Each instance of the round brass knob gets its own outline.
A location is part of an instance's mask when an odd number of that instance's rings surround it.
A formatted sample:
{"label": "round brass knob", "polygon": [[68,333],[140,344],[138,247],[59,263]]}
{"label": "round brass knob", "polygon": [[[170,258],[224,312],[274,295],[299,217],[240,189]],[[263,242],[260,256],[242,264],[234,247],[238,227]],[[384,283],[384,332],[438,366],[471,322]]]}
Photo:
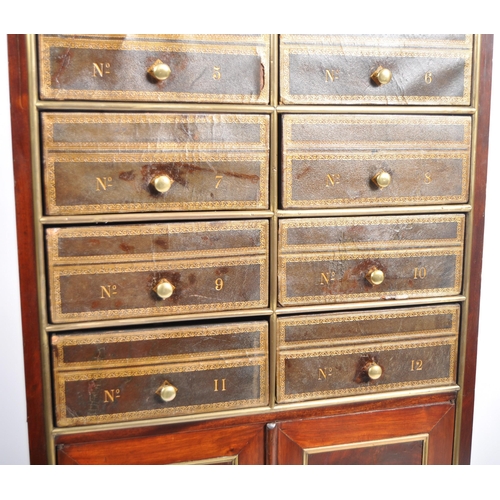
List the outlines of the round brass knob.
{"label": "round brass knob", "polygon": [[178,389],[167,381],[165,381],[156,392],[164,402],[168,402],[173,400],[176,396]]}
{"label": "round brass knob", "polygon": [[174,181],[168,176],[166,175],[162,175],[154,178],[151,183],[156,190],[156,191],[160,193],[164,193],[168,191],[171,187]]}
{"label": "round brass knob", "polygon": [[167,80],[171,73],[171,70],[169,66],[158,59],[147,71],[152,77],[158,81],[162,81]]}
{"label": "round brass knob", "polygon": [[162,280],[155,286],[154,290],[158,296],[159,297],[163,300],[164,300],[170,297],[173,293],[175,289],[175,287],[167,280]]}
{"label": "round brass knob", "polygon": [[382,375],[382,368],[378,365],[374,363],[368,367],[368,368],[367,372],[368,376],[371,380],[375,380],[379,379]]}
{"label": "round brass knob", "polygon": [[379,285],[383,283],[385,277],[383,271],[382,271],[378,269],[372,269],[366,274],[366,278],[371,284],[375,286]]}
{"label": "round brass knob", "polygon": [[388,69],[381,66],[380,66],[372,73],[371,78],[379,85],[383,85],[387,84],[391,81],[392,77],[392,72]]}
{"label": "round brass knob", "polygon": [[382,171],[376,174],[372,179],[375,185],[382,189],[390,185],[392,179],[390,174],[388,172]]}

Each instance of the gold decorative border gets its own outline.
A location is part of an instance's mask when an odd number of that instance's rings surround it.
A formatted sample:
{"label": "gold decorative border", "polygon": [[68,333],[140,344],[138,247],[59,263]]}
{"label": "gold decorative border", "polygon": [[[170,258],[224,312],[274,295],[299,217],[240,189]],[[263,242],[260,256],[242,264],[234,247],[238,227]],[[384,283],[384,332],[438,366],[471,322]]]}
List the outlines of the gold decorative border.
{"label": "gold decorative border", "polygon": [[[196,261],[150,262],[135,264],[131,263],[123,264],[109,264],[82,266],[69,266],[53,267],[50,271],[50,291],[52,320],[55,323],[85,321],[104,319],[118,319],[151,316],[169,315],[173,314],[258,308],[268,306],[268,274],[267,270],[268,262],[267,255],[264,256],[249,256],[243,259],[226,259],[222,258],[215,260],[204,259]],[[60,276],[111,274],[151,271],[164,271],[174,269],[178,270],[227,266],[231,267],[253,265],[257,264],[260,268],[260,281],[258,285],[260,289],[260,300],[250,301],[228,302],[205,304],[188,304],[180,306],[162,306],[127,309],[96,311],[84,311],[72,313],[62,313],[62,300],[60,285]]]}
{"label": "gold decorative border", "polygon": [[[76,425],[86,425],[147,419],[197,413],[201,413],[257,406],[262,406],[268,403],[268,383],[267,356],[256,356],[251,358],[230,361],[224,360],[208,363],[189,363],[158,366],[143,368],[77,372],[62,372],[56,373],[55,386],[56,404],[55,404],[57,424],[62,427]],[[259,383],[260,397],[255,399],[231,401],[227,402],[211,403],[150,410],[141,410],[119,413],[80,417],[67,417],[65,386],[66,382],[85,380],[96,380],[117,377],[131,377],[153,375],[161,373],[176,373],[245,367],[254,366],[259,367]]]}
{"label": "gold decorative border", "polygon": [[375,35],[341,35],[323,34],[319,35],[311,34],[281,34],[280,39],[280,45],[298,45],[302,46],[319,44],[323,45],[339,45],[343,47],[347,45],[366,46],[373,46],[377,47],[382,46],[409,47],[415,47],[420,46],[428,48],[443,47],[448,49],[455,48],[472,50],[473,35],[469,34],[464,34],[464,40],[455,40],[435,38],[430,38],[432,35],[427,35],[429,38],[412,38],[413,34],[405,35],[388,35],[393,38],[388,38]]}
{"label": "gold decorative border", "polygon": [[402,443],[417,442],[422,442],[422,453],[421,464],[425,466],[428,462],[428,457],[429,435],[428,433],[414,435],[365,441],[362,441],[330,445],[312,448],[303,448],[303,465],[309,465],[309,456],[312,455],[328,452],[333,452],[351,449],[370,448]]}
{"label": "gold decorative border", "polygon": [[[457,149],[470,149],[471,141],[471,118],[467,116],[434,116],[394,115],[303,115],[293,114],[285,116],[283,120],[284,156],[291,150],[316,148],[320,147],[325,150],[329,148],[342,149],[350,149],[356,147],[364,147],[372,150],[377,148],[394,149],[446,149],[450,148]],[[463,141],[436,141],[431,139],[424,141],[382,141],[378,142],[369,140],[353,141],[330,141],[318,140],[298,141],[293,139],[292,129],[294,125],[300,125],[313,126],[318,124],[331,125],[365,125],[376,126],[395,125],[402,126],[409,125],[426,127],[436,125],[446,127],[452,125],[459,125],[463,127]]]}
{"label": "gold decorative border", "polygon": [[[114,226],[48,228],[46,232],[46,237],[49,269],[55,265],[113,262],[119,262],[151,260],[159,261],[168,259],[172,260],[234,255],[242,255],[268,254],[268,242],[269,222],[265,220],[251,220],[247,221],[194,222],[182,223],[167,223]],[[203,232],[248,231],[259,230],[259,247],[240,247],[213,249],[186,250],[174,252],[160,252],[126,255],[115,254],[65,257],[59,257],[59,240],[63,238],[69,239],[74,238],[111,237],[150,235],[155,236],[173,234],[185,234]]]}
{"label": "gold decorative border", "polygon": [[[195,210],[264,209],[268,208],[268,194],[269,158],[267,154],[233,154],[229,153],[211,154],[149,154],[112,154],[114,153],[93,155],[85,154],[56,154],[49,157],[44,161],[45,181],[46,210],[49,215],[61,215],[128,212],[182,210],[197,211]],[[148,202],[76,205],[57,205],[55,166],[55,162],[116,162],[132,162],[208,162],[213,161],[224,162],[249,161],[260,162],[260,175],[258,191],[259,200],[237,201],[193,201],[188,199],[180,202],[158,201]]]}
{"label": "gold decorative border", "polygon": [[[297,207],[308,208],[319,206],[329,208],[333,206],[389,205],[430,203],[434,204],[467,202],[469,193],[469,181],[470,159],[469,153],[443,153],[437,152],[430,154],[406,153],[358,153],[354,154],[316,153],[305,154],[299,153],[286,153],[282,166],[284,183],[283,188],[285,208]],[[292,198],[293,178],[292,162],[296,160],[327,161],[346,161],[385,160],[389,161],[413,159],[440,159],[439,158],[462,159],[462,191],[460,195],[405,196],[361,198],[340,198],[313,200],[296,200]]]}
{"label": "gold decorative border", "polygon": [[[460,293],[462,278],[462,270],[463,248],[449,248],[406,250],[364,251],[340,252],[334,255],[321,253],[302,255],[279,255],[279,301],[282,306],[324,303],[350,302],[359,300],[399,298],[454,295]],[[303,262],[338,261],[375,258],[379,259],[388,258],[423,257],[426,256],[432,257],[447,256],[456,256],[454,287],[448,288],[397,290],[391,291],[327,295],[287,297],[287,281],[286,266],[288,262]]]}
{"label": "gold decorative border", "polygon": [[[357,104],[376,103],[385,104],[452,105],[469,105],[471,97],[472,55],[472,49],[466,50],[447,50],[386,48],[372,47],[350,47],[346,46],[336,47],[320,47],[312,45],[304,46],[289,46],[281,45],[280,50],[280,94],[282,101],[286,104]],[[463,96],[410,96],[405,94],[401,95],[340,95],[290,94],[290,54],[324,55],[328,57],[345,56],[368,57],[396,57],[438,59],[452,58],[456,59],[461,56],[464,62],[464,89]]]}
{"label": "gold decorative border", "polygon": [[[224,325],[208,326],[192,326],[165,328],[153,330],[138,330],[130,332],[120,331],[116,333],[53,335],[51,339],[52,346],[57,352],[53,356],[54,373],[70,370],[77,370],[100,367],[106,367],[126,365],[131,366],[149,365],[168,362],[173,363],[181,362],[187,359],[197,361],[201,359],[225,358],[250,356],[261,353],[267,355],[268,341],[268,322],[248,322],[240,324],[233,323]],[[219,350],[211,352],[192,352],[180,354],[173,354],[135,358],[91,360],[89,361],[81,360],[74,362],[65,362],[64,357],[64,348],[83,345],[112,344],[126,342],[142,342],[152,340],[196,337],[202,339],[208,336],[259,333],[259,346],[254,348],[244,348],[229,350]]]}
{"label": "gold decorative border", "polygon": [[[187,42],[194,41],[202,43],[219,43],[250,44],[257,45],[268,44],[269,35],[224,34],[103,34],[99,35],[93,34],[80,34],[76,35],[57,35],[57,41],[62,36],[68,37],[75,36],[80,39],[101,40],[126,39],[130,41],[148,41],[152,40],[157,41],[183,41]],[[56,39],[55,35],[38,35],[42,38],[46,39],[50,37]]]}
{"label": "gold decorative border", "polygon": [[[338,397],[363,393],[374,393],[426,386],[446,385],[455,381],[457,350],[457,336],[441,340],[437,340],[417,342],[406,342],[388,343],[383,345],[377,344],[369,344],[353,347],[340,347],[333,349],[317,349],[304,352],[282,351],[278,353],[277,368],[277,384],[278,390],[277,399],[279,403],[300,401],[314,399],[321,399],[331,397]],[[288,396],[285,391],[285,361],[288,359],[322,357],[327,356],[338,356],[370,352],[394,351],[433,347],[450,346],[449,376],[442,378],[384,384],[379,384],[375,386],[366,386],[333,390],[305,392]]]}
{"label": "gold decorative border", "polygon": [[[269,100],[269,65],[270,39],[266,36],[264,45],[221,45],[201,43],[186,43],[168,42],[132,40],[116,40],[60,38],[56,37],[39,36],[40,92],[43,99],[77,99],[108,100],[170,101],[240,103],[258,103],[267,104]],[[248,94],[224,94],[150,91],[85,90],[75,90],[53,89],[51,85],[52,79],[50,64],[50,50],[52,46],[73,49],[88,49],[124,51],[160,51],[211,54],[240,55],[253,55],[261,58],[261,64],[265,67],[266,77],[263,87],[258,95]]]}
{"label": "gold decorative border", "polygon": [[[420,336],[458,336],[460,309],[458,305],[446,305],[412,309],[367,311],[352,313],[323,314],[292,317],[281,317],[277,318],[278,330],[278,349],[283,350],[301,346],[330,345],[355,342],[359,343],[379,341],[383,341],[393,338],[399,339]],[[440,315],[451,315],[452,324],[449,329],[420,330],[412,332],[396,333],[390,334],[386,333],[360,336],[346,336],[328,339],[309,339],[302,341],[286,341],[286,327],[326,324],[333,324],[363,321],[368,321],[399,318],[405,319]]]}
{"label": "gold decorative border", "polygon": [[[280,253],[312,251],[332,251],[332,249],[347,250],[355,250],[360,248],[415,247],[422,246],[426,247],[441,246],[462,246],[464,241],[465,215],[439,215],[368,217],[347,217],[310,219],[291,219],[281,220],[279,231],[280,240],[279,249]],[[456,238],[440,239],[438,234],[432,239],[410,240],[374,240],[359,242],[333,242],[326,244],[317,244],[311,243],[299,245],[288,244],[288,229],[293,228],[361,226],[368,226],[410,224],[426,224],[457,223],[457,228]]]}
{"label": "gold decorative border", "polygon": [[[115,149],[120,152],[131,149],[136,150],[144,149],[146,154],[152,150],[156,151],[168,149],[181,152],[213,149],[220,150],[230,149],[249,150],[269,150],[269,117],[265,115],[256,115],[201,113],[203,114],[183,113],[90,113],[78,112],[66,113],[44,112],[42,116],[42,127],[44,155],[48,156],[50,152],[59,150],[100,151],[107,149]],[[259,125],[259,142],[213,142],[202,142],[198,141],[188,142],[169,141],[139,142],[54,142],[54,125],[69,124],[182,124],[214,124],[233,125],[246,124]]]}

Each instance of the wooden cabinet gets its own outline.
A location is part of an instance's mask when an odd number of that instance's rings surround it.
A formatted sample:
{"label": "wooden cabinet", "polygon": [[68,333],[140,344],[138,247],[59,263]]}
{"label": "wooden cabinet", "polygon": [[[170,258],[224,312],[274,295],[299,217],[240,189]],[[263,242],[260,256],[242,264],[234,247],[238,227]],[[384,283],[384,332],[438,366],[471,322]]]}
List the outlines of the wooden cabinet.
{"label": "wooden cabinet", "polygon": [[36,293],[21,293],[31,456],[33,463],[87,464],[164,463],[270,464],[467,463],[470,455],[489,116],[492,39],[491,35],[13,35],[8,37],[21,283],[36,283]]}

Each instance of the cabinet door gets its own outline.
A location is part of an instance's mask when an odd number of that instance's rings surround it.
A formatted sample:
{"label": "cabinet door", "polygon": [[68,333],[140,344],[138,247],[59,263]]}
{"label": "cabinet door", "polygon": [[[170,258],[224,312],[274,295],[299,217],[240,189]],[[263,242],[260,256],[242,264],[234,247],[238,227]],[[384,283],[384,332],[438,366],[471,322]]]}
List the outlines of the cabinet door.
{"label": "cabinet door", "polygon": [[57,459],[59,464],[66,465],[102,465],[111,464],[120,465],[203,464],[238,465],[264,464],[264,429],[262,425],[243,425],[229,428],[220,428],[189,432],[175,432],[154,436],[132,437],[106,441],[93,441],[60,445],[57,448]]}
{"label": "cabinet door", "polygon": [[373,464],[386,465],[451,464],[452,454],[454,419],[454,405],[449,403],[426,406],[359,413],[322,418],[277,423],[276,427],[268,426],[268,432],[275,434],[267,443],[272,443],[270,453],[274,464],[333,465],[368,465]]}

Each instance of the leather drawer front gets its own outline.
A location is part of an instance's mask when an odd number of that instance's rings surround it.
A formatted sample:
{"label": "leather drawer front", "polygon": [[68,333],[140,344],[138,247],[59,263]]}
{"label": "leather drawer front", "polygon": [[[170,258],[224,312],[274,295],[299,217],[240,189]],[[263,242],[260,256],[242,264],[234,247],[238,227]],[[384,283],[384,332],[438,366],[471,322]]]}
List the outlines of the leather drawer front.
{"label": "leather drawer front", "polygon": [[[308,219],[280,220],[279,252],[279,303],[283,306],[374,300],[384,300],[453,295],[461,292],[464,224],[464,215],[409,216]],[[371,280],[373,271],[383,271],[383,282],[376,284]]]}
{"label": "leather drawer front", "polygon": [[[265,405],[268,401],[267,362],[268,327],[265,321],[197,326],[187,326],[101,333],[53,335],[51,340],[54,372],[57,422],[59,426],[82,425],[217,411]],[[158,391],[165,384],[176,387],[175,397],[170,401],[164,401]]]}
{"label": "leather drawer front", "polygon": [[[327,208],[459,203],[467,202],[469,191],[471,124],[470,117],[386,116],[339,115],[335,116],[288,115],[283,118],[282,207],[286,209],[295,208]],[[381,172],[389,173],[390,185],[380,188],[373,179]]]}
{"label": "leather drawer front", "polygon": [[[40,35],[38,39],[40,64],[40,94],[43,99],[72,100],[138,101],[153,101],[258,104],[267,104],[269,100],[269,36],[265,35]],[[165,80],[157,80],[148,72],[158,61],[169,66],[170,74]]]}
{"label": "leather drawer front", "polygon": [[[472,35],[280,35],[280,91],[282,104],[359,104],[400,105],[469,105],[471,95]],[[393,74],[389,83],[380,85],[370,76],[380,67],[389,69]]]}
{"label": "leather drawer front", "polygon": [[[438,306],[369,312],[302,316],[279,319],[278,384],[278,403],[291,402],[397,390],[445,385],[455,383],[459,318],[459,305]],[[377,379],[370,378],[368,370],[374,363],[381,368],[381,376]]]}
{"label": "leather drawer front", "polygon": [[[45,195],[45,212],[50,215],[68,215],[160,211],[193,211],[197,210],[266,209],[268,205],[269,117],[261,115],[231,115],[209,114],[202,115],[106,113],[43,113],[42,119]],[[155,180],[164,178],[170,182],[170,187],[160,192],[154,186]]]}
{"label": "leather drawer front", "polygon": [[[152,316],[266,307],[268,303],[268,221],[236,221],[230,222],[184,223],[86,228],[55,228],[47,230],[51,316],[54,323]],[[156,293],[157,287],[166,283],[170,288],[170,295],[163,299]]]}

